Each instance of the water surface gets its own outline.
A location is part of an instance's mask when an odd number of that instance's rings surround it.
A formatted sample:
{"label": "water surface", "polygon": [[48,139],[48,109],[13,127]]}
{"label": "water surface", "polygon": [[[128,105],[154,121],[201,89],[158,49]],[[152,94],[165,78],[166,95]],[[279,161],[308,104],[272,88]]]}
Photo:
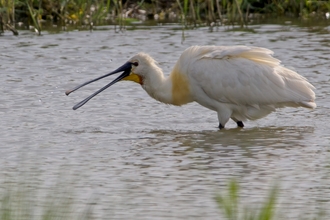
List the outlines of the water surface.
{"label": "water surface", "polygon": [[[39,192],[40,196],[48,195],[53,186],[60,183],[74,192],[75,204],[80,207],[91,203],[96,217],[119,219],[219,219],[221,215],[214,201],[214,195],[224,189],[229,179],[236,177],[240,184],[243,203],[258,206],[275,180],[280,183],[279,205],[291,219],[316,213],[318,208],[330,206],[329,170],[329,142],[330,120],[328,116],[330,105],[329,91],[330,67],[330,29],[326,27],[305,27],[275,24],[277,25],[252,25],[253,32],[227,31],[221,27],[218,31],[211,32],[206,28],[185,31],[185,41],[181,44],[181,30],[173,30],[173,25],[115,33],[111,28],[92,32],[82,31],[63,32],[55,34],[44,32],[42,36],[36,36],[30,32],[24,32],[18,37],[7,35],[0,37],[0,69],[2,78],[0,85],[2,96],[0,104],[1,136],[0,180],[14,184],[20,182],[22,178],[33,182],[30,187]],[[245,122],[245,129],[237,129],[235,123],[229,122],[226,130],[218,131],[216,114],[194,103],[179,107],[164,105],[150,98],[138,85],[131,82],[121,82],[103,92],[77,111],[72,111],[72,106],[108,83],[110,79],[105,79],[85,87],[67,97],[63,92],[81,83],[112,71],[138,52],[143,51],[153,56],[167,75],[183,50],[192,45],[247,45],[265,47],[275,51],[275,57],[283,61],[283,65],[293,68],[308,79],[316,88],[317,109],[313,110],[288,108],[280,110],[261,120]]]}

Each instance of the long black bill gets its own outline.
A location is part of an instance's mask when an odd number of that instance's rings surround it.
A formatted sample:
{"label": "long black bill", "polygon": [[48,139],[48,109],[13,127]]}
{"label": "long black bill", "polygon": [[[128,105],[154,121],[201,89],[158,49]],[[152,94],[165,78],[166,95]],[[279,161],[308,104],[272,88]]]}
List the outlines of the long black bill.
{"label": "long black bill", "polygon": [[109,87],[114,84],[126,77],[130,75],[132,64],[129,62],[126,63],[114,71],[105,75],[89,81],[82,84],[78,86],[71,90],[66,91],[65,94],[68,95],[73,92],[84,86],[101,79],[120,72],[124,72],[121,75],[111,82],[85,99],[78,103],[73,107],[73,110],[75,110],[79,108],[85,104],[91,99],[95,96]]}

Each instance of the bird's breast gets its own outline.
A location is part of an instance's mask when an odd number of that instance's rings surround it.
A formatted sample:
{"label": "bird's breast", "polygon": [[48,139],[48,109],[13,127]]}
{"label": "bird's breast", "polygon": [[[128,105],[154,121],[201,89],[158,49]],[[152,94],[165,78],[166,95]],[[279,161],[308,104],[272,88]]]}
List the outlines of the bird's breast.
{"label": "bird's breast", "polygon": [[190,84],[188,77],[184,74],[183,74],[175,67],[170,75],[170,79],[172,84],[172,104],[180,106],[181,105],[186,104],[193,101],[191,93]]}

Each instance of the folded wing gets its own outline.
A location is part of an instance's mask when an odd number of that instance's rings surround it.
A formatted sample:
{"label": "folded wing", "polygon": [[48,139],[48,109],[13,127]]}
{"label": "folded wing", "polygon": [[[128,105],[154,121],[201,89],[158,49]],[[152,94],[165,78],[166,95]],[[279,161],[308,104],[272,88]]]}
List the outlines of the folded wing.
{"label": "folded wing", "polygon": [[187,49],[182,55],[180,59],[186,59],[188,54],[194,54],[194,59],[183,60],[183,64],[189,62],[189,65],[186,65],[182,68],[188,68],[181,72],[187,72],[189,78],[193,84],[202,88],[205,93],[211,98],[220,102],[241,105],[247,105],[257,107],[263,105],[273,106],[274,108],[287,106],[312,108],[316,108],[314,88],[305,78],[294,71],[280,65],[280,61],[272,57],[273,52],[267,49],[256,47],[239,46],[229,47],[209,46],[203,47],[195,46]]}

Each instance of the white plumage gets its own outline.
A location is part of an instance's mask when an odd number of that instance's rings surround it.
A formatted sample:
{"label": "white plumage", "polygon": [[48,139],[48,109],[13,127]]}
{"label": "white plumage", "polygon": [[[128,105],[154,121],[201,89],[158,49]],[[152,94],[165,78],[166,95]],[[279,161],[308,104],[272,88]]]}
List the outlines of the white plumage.
{"label": "white plumage", "polygon": [[[160,101],[168,104],[181,105],[194,101],[218,113],[219,128],[223,128],[230,118],[236,122],[239,127],[244,126],[242,121],[259,119],[269,114],[277,108],[287,107],[297,107],[316,108],[314,88],[304,77],[293,71],[280,65],[280,61],[272,56],[273,52],[267,49],[258,47],[238,46],[193,46],[184,51],[175,65],[169,77],[165,78],[162,71],[154,60],[148,54],[140,53],[131,58],[126,64],[126,69],[119,69],[107,75],[111,75],[117,72],[126,70],[126,74],[123,74],[115,80],[116,82],[122,80],[130,80],[141,84],[142,86],[150,96]],[[100,92],[99,91],[75,106],[76,109],[83,105],[91,98]],[[96,80],[92,80],[82,85],[83,86]],[[68,94],[82,86],[67,92]],[[115,83],[114,80],[111,85]]]}

